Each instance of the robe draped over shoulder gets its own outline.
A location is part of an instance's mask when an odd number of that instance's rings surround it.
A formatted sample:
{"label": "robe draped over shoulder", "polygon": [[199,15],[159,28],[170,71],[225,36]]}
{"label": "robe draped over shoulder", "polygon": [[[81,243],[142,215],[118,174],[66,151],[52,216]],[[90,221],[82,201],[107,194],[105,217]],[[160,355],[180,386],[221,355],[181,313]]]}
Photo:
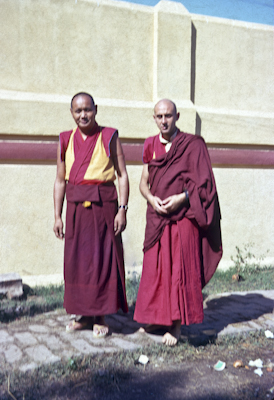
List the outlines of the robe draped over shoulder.
{"label": "robe draped over shoulder", "polygon": [[[145,141],[143,156],[144,162],[148,162],[149,180],[150,189],[152,194],[164,199],[172,195],[181,193],[187,189],[189,196],[189,204],[184,205],[175,212],[167,216],[157,214],[148,202],[147,215],[147,222],[145,234],[144,248],[144,252],[151,248],[161,237],[165,227],[170,221],[177,221],[181,220],[185,217],[189,219],[195,219],[199,227],[202,243],[202,285],[204,286],[210,279],[214,273],[221,258],[222,254],[222,250],[220,224],[221,215],[215,181],[207,148],[202,137],[184,133],[179,131],[172,143],[171,148],[166,154],[159,140],[159,136],[149,138]],[[153,153],[152,148],[156,149],[160,155],[153,159]]]}
{"label": "robe draped over shoulder", "polygon": [[147,213],[147,221],[145,235],[143,269],[135,308],[134,319],[141,323],[165,325],[169,326],[178,320],[187,325],[203,322],[203,301],[202,288],[209,280],[213,274],[221,257],[222,252],[220,226],[220,211],[214,178],[209,157],[206,146],[202,138],[178,131],[169,151],[165,152],[165,147],[160,141],[158,136],[151,137],[146,140],[144,145],[143,158],[144,163],[148,163],[149,183],[151,193],[163,200],[170,196],[181,193],[187,189],[189,196],[189,202],[183,205],[173,213],[166,216],[159,215],[148,202]]}

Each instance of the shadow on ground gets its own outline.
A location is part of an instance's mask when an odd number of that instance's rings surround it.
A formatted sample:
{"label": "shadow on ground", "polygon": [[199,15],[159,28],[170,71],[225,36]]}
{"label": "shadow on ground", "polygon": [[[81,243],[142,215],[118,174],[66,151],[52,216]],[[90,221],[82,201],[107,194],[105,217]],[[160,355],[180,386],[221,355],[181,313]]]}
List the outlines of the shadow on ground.
{"label": "shadow on ground", "polygon": [[[172,371],[168,370],[157,371],[149,369],[145,371],[142,366],[126,372],[117,369],[103,370],[99,372],[87,374],[78,379],[72,377],[49,382],[42,379],[33,380],[13,391],[11,385],[11,391],[16,399],[35,400],[39,399],[48,400],[74,400],[78,399],[85,400],[101,399],[108,400],[149,400],[153,399],[162,400],[230,400],[239,399],[244,400],[254,398],[265,398],[270,382],[261,383],[258,390],[257,383],[252,381],[252,375],[247,379],[243,375],[242,379],[231,381],[233,377],[231,371],[225,371],[222,375],[222,379],[217,379],[217,372],[209,368],[206,362],[198,362],[174,366]],[[1,392],[1,399],[6,400],[10,398],[7,392]]]}
{"label": "shadow on ground", "polygon": [[[258,293],[249,293],[244,295],[234,294],[211,299],[209,298],[205,301],[204,314],[204,320],[202,324],[195,324],[187,326],[182,326],[181,331],[181,340],[185,340],[196,346],[205,345],[210,342],[214,342],[220,332],[230,325],[231,327],[231,334],[237,334],[237,328],[242,332],[248,331],[254,328],[259,329],[258,325],[253,321],[265,314],[272,313],[274,308],[274,301]],[[127,317],[121,313],[113,319],[112,316],[107,317],[107,321],[110,325],[111,331],[116,333],[131,334],[137,331],[141,325],[133,321],[134,308],[132,306]],[[161,335],[164,333],[160,331],[157,334]]]}
{"label": "shadow on ground", "polygon": [[183,326],[181,330],[182,335],[186,337],[188,341],[195,345],[202,345],[210,341],[214,341],[219,333],[225,329],[229,324],[231,327],[231,334],[237,334],[237,328],[241,333],[256,328],[258,329],[258,324],[253,321],[266,314],[273,313],[274,305],[274,301],[257,293],[249,293],[245,295],[232,294],[227,296],[223,296],[219,298],[210,299],[205,302],[204,315],[204,320],[202,324]]}

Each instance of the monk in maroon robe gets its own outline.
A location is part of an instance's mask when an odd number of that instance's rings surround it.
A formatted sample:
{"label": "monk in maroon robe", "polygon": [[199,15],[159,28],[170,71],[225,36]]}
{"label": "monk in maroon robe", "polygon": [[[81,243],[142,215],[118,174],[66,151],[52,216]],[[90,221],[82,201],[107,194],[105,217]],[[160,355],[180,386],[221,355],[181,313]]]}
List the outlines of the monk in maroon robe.
{"label": "monk in maroon robe", "polygon": [[[63,201],[66,193],[67,205],[64,262],[64,277],[65,283],[64,306],[68,313],[78,315],[78,320],[73,320],[67,327],[68,331],[79,330],[92,325],[94,336],[99,337],[105,336],[109,332],[104,320],[104,315],[115,313],[120,307],[124,312],[128,311],[125,289],[125,276],[121,232],[126,228],[126,216],[129,188],[128,179],[123,152],[116,129],[102,127],[97,124],[95,119],[97,108],[92,97],[86,93],[79,93],[73,97],[71,104],[71,114],[77,126],[74,130],[61,133],[57,153],[57,174],[54,187],[54,201],[55,219],[54,230],[56,237],[60,239],[64,239],[62,216]],[[117,175],[118,183],[120,206],[118,207],[117,195],[114,183]]]}
{"label": "monk in maroon robe", "polygon": [[135,310],[134,319],[141,323],[149,324],[140,331],[152,332],[160,327],[166,331],[163,337],[163,343],[170,346],[175,345],[179,339],[181,326],[203,322],[203,302],[202,289],[213,275],[222,256],[219,203],[213,174],[207,149],[204,141],[201,137],[180,132],[175,125],[179,117],[174,103],[165,99],[157,103],[154,110],[154,119],[160,131],[159,135],[147,139],[144,144],[143,158],[144,164],[140,185],[140,191],[147,200],[147,221],[145,234],[143,270]]}

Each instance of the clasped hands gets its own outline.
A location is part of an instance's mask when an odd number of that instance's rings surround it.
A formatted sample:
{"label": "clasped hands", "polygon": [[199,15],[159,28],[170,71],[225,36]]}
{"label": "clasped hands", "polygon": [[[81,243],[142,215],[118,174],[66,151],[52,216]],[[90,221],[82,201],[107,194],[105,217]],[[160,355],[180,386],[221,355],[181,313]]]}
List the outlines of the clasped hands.
{"label": "clasped hands", "polygon": [[156,212],[162,215],[167,215],[175,211],[186,201],[186,197],[185,193],[182,193],[178,194],[172,195],[163,200],[162,200],[158,197],[152,195],[148,196],[148,200],[151,205]]}

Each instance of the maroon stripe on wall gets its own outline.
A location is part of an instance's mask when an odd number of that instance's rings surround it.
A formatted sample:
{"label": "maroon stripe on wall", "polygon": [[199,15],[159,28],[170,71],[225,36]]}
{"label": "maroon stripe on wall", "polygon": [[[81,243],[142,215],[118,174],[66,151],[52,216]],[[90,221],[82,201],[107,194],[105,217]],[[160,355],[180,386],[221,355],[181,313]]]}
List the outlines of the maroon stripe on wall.
{"label": "maroon stripe on wall", "polygon": [[[52,163],[56,162],[57,150],[57,141],[40,141],[14,140],[2,140],[0,143],[0,161],[2,164],[6,162],[11,162]],[[245,148],[241,147],[237,148],[227,145],[227,147],[213,146],[208,145],[209,152],[213,166],[246,166],[274,168],[274,146],[269,146],[269,148],[252,148],[252,146]],[[127,163],[142,163],[142,159],[143,141],[136,142],[128,140],[122,139],[123,148]]]}
{"label": "maroon stripe on wall", "polygon": [[33,142],[21,142],[11,141],[9,142],[4,142],[0,143],[0,160],[5,161],[5,160],[14,161],[22,160],[27,161],[51,161],[56,160],[57,156],[57,142],[41,142],[37,143]]}
{"label": "maroon stripe on wall", "polygon": [[223,149],[212,148],[208,148],[212,164],[215,165],[229,165],[248,166],[274,167],[274,150],[269,150],[247,149],[241,149],[221,148]]}

